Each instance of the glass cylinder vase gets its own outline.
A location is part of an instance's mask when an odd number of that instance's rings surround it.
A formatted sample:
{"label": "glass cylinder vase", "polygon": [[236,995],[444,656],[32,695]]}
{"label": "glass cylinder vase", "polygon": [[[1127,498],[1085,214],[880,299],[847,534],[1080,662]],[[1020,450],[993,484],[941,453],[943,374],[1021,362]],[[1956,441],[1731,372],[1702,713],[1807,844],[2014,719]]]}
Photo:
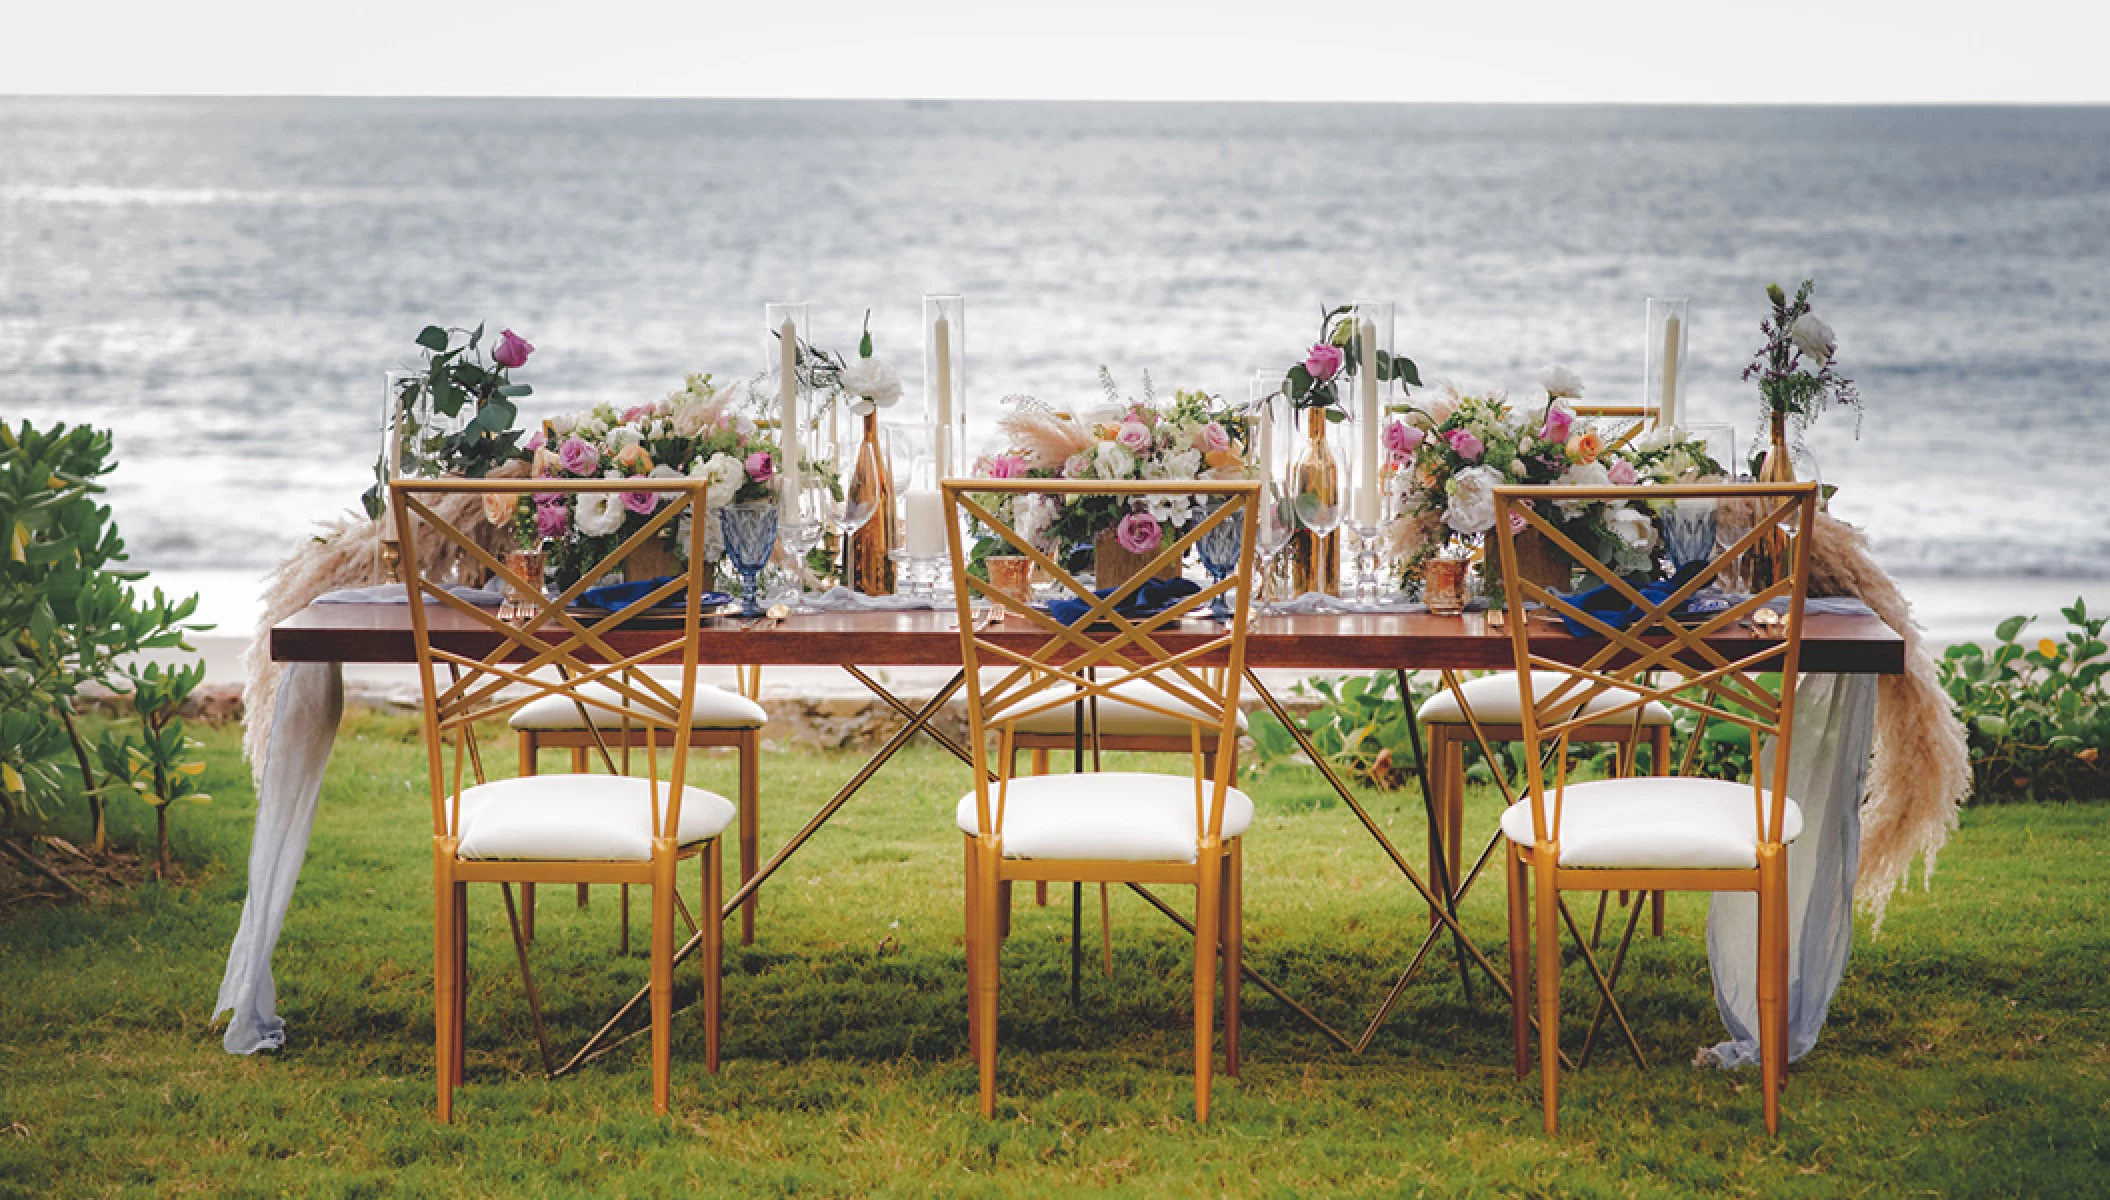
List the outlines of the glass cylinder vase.
{"label": "glass cylinder vase", "polygon": [[1645,315],[1643,392],[1640,406],[1650,427],[1667,429],[1676,425],[1685,409],[1684,392],[1689,300],[1683,297],[1669,298],[1650,297],[1646,300]]}

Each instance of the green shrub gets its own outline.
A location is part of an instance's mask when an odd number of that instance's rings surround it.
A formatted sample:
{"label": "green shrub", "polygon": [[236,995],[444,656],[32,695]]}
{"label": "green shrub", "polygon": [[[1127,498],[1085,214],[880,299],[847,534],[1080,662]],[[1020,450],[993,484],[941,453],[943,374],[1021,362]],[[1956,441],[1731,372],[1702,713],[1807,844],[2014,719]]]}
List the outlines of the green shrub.
{"label": "green shrub", "polygon": [[2103,684],[2110,667],[2102,632],[2110,619],[2090,616],[2079,598],[2073,606],[2060,610],[2070,627],[2061,639],[2042,637],[2032,646],[2018,641],[2032,619],[2016,615],[1999,624],[1991,651],[1971,642],[1949,647],[1940,665],[1942,681],[1967,729],[1974,769],[1974,794],[1979,800],[2068,799],[2104,797],[2110,776],[2100,757],[2110,745],[2110,704]]}

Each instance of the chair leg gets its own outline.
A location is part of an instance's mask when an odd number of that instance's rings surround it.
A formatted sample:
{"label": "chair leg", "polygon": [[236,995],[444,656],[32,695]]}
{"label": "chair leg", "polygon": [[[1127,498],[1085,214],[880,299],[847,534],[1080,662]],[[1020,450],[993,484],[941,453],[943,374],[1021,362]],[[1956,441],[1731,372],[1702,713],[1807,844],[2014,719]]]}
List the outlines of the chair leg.
{"label": "chair leg", "polygon": [[465,1058],[469,980],[468,957],[468,887],[466,883],[456,883],[454,909],[455,998],[456,1006],[454,1025],[452,1072],[454,1086],[462,1087],[465,1077]]}
{"label": "chair leg", "polygon": [[[1672,730],[1667,724],[1652,729],[1652,773],[1661,776],[1670,775],[1671,738]],[[1651,935],[1660,939],[1665,933],[1666,893],[1659,890],[1651,895]]]}
{"label": "chair leg", "polygon": [[1764,1118],[1769,1135],[1779,1133],[1780,1107],[1779,1099],[1787,1068],[1787,989],[1789,968],[1785,855],[1780,846],[1761,846],[1759,852],[1759,966],[1758,999]]}
{"label": "chair leg", "polygon": [[1559,899],[1555,878],[1558,845],[1550,842],[1534,849],[1532,861],[1535,909],[1536,994],[1538,1006],[1544,1130],[1549,1134],[1558,1133],[1559,1037],[1560,1004],[1559,991],[1561,969],[1558,924]]}
{"label": "chair leg", "polygon": [[1195,1120],[1206,1124],[1209,1115],[1214,1057],[1214,1002],[1217,989],[1217,960],[1220,937],[1222,874],[1221,847],[1204,848],[1197,863],[1194,980],[1194,1030]]}
{"label": "chair leg", "polygon": [[619,934],[619,955],[628,956],[630,952],[630,885],[626,883],[619,885],[620,909]]}
{"label": "chair leg", "polygon": [[699,915],[702,919],[701,965],[705,1036],[705,1065],[707,1073],[718,1074],[721,1059],[723,927],[721,912],[723,888],[722,838],[713,838],[701,856],[702,894]]}
{"label": "chair leg", "polygon": [[536,889],[535,883],[521,883],[522,930],[523,940],[531,945],[535,937]]}
{"label": "chair leg", "polygon": [[[753,877],[758,867],[759,809],[759,732],[752,732],[742,740],[738,749],[740,774],[739,795],[739,847],[740,881],[743,886]],[[741,945],[752,945],[758,909],[759,889],[744,902],[741,911]]]}
{"label": "chair leg", "polygon": [[1013,895],[1013,882],[1008,880],[997,883],[995,916],[996,924],[996,937],[1001,941],[1009,938],[1011,930],[1011,911]]}
{"label": "chair leg", "polygon": [[456,927],[454,910],[455,890],[442,868],[435,881],[434,974],[435,1073],[437,1088],[437,1120],[451,1123],[453,1111],[452,1099],[455,1084],[453,1043],[458,1012],[456,992],[458,986],[454,940]]}
{"label": "chair leg", "polygon": [[1102,914],[1102,968],[1104,977],[1111,978],[1113,974],[1113,959],[1111,941],[1110,889],[1108,884],[1102,882],[1099,886],[1100,903]]}
{"label": "chair leg", "polygon": [[[1031,772],[1036,776],[1047,774],[1049,770],[1050,754],[1044,746],[1031,749]],[[1047,907],[1049,892],[1047,881],[1038,879],[1035,883],[1035,904],[1040,907]]]}
{"label": "chair leg", "polygon": [[994,1117],[1000,947],[996,934],[995,910],[999,862],[997,854],[977,839],[970,843],[974,866],[971,890],[977,946],[971,996],[975,1009],[980,1111],[984,1118]]}
{"label": "chair leg", "polygon": [[1226,1073],[1233,1078],[1239,1078],[1241,1065],[1240,1034],[1242,1011],[1242,840],[1232,840],[1224,860],[1223,918],[1222,923],[1224,1010],[1224,1040]]}
{"label": "chair leg", "polygon": [[674,849],[669,838],[654,848],[653,877],[650,887],[650,928],[649,932],[652,1081],[654,1111],[664,1116],[669,1110],[671,1065],[672,962],[674,943]]}
{"label": "chair leg", "polygon": [[[573,747],[570,754],[572,774],[586,774],[588,762],[587,754],[584,747]],[[576,907],[583,909],[588,907],[590,884],[581,883],[576,886]]]}
{"label": "chair leg", "polygon": [[1515,1069],[1516,1077],[1521,1080],[1528,1075],[1530,1056],[1529,1004],[1531,1000],[1531,954],[1529,876],[1522,857],[1515,846],[1505,843],[1501,850],[1504,859],[1508,906],[1508,948]]}

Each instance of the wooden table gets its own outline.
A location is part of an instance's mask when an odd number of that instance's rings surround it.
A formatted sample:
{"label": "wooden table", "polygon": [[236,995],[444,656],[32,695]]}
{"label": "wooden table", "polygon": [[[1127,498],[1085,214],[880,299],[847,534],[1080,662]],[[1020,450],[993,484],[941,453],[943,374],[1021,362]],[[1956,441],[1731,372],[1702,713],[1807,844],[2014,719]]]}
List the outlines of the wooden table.
{"label": "wooden table", "polygon": [[[1478,613],[1443,618],[1421,612],[1253,617],[1249,626],[1247,683],[1284,725],[1396,868],[1418,891],[1437,920],[1359,1040],[1349,1040],[1246,963],[1244,975],[1347,1049],[1366,1045],[1437,941],[1448,931],[1457,947],[1462,980],[1475,965],[1506,995],[1508,983],[1456,924],[1456,901],[1489,858],[1486,850],[1466,877],[1450,882],[1438,866],[1433,891],[1255,672],[1260,669],[1402,673],[1417,670],[1513,670],[1513,641]],[[838,665],[908,720],[821,809],[725,902],[722,915],[730,916],[906,743],[923,731],[970,765],[967,749],[928,724],[962,685],[960,636],[952,610],[805,614],[776,623],[721,620],[702,629],[698,648],[704,664]],[[295,614],[269,631],[270,657],[279,662],[413,663],[417,660],[408,605],[316,604]],[[1904,671],[1904,641],[1873,615],[1810,614],[1805,617],[1801,668],[1810,673],[1895,674]],[[426,614],[435,647],[480,658],[499,645],[499,637],[461,612],[434,605]],[[919,707],[888,692],[864,667],[943,666],[956,668],[950,682]],[[1602,642],[1569,637],[1558,624],[1533,625],[1533,650],[1568,662],[1585,660]],[[621,1044],[607,1038],[648,993],[641,989],[556,1075],[570,1072]],[[1222,623],[1196,619],[1152,636],[1171,653],[1222,635]],[[1047,635],[1020,623],[984,629],[979,636],[1028,654],[1044,645]],[[1744,629],[1709,641],[1731,659],[1755,652],[1773,641]],[[630,653],[661,639],[650,633],[618,632],[608,638],[617,653]],[[1155,908],[1193,933],[1186,919],[1145,889],[1133,889]],[[1425,784],[1424,798],[1433,831],[1436,817]],[[700,934],[684,947],[676,961],[700,946]]]}

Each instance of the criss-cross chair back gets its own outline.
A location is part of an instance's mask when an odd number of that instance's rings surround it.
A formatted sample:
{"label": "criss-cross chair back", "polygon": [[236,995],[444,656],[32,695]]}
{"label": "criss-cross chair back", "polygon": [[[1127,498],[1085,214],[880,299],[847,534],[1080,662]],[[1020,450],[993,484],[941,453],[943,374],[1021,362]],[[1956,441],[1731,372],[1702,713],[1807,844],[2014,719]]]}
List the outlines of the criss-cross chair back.
{"label": "criss-cross chair back", "polygon": [[[982,832],[1001,838],[1016,722],[1035,715],[1093,700],[1114,700],[1192,727],[1198,834],[1207,842],[1219,838],[1235,759],[1240,690],[1249,613],[1249,595],[1260,484],[1252,481],[1076,481],[975,479],[943,482],[977,786],[977,817]],[[1107,496],[1131,500],[1167,495],[1205,506],[1199,519],[1176,539],[1168,539],[1124,584],[1102,597],[998,515],[1005,498]],[[959,516],[970,517],[1005,545],[1004,553],[1024,555],[1087,611],[1067,626],[1028,598],[1005,593],[969,572]],[[1185,554],[1226,521],[1241,531],[1238,569],[1150,616],[1125,617],[1120,610],[1146,583],[1177,570]],[[1186,617],[1204,615],[1217,596],[1227,596],[1232,614],[1225,631],[1177,652],[1166,649],[1159,637]],[[1004,621],[982,628],[973,614],[977,596],[1003,611]],[[1023,624],[1043,636],[1037,646],[1013,633]],[[989,760],[990,732],[999,738],[994,765]],[[1217,764],[1212,778],[1203,778],[1204,757]]]}
{"label": "criss-cross chair back", "polygon": [[[626,740],[634,728],[645,738],[652,804],[651,836],[670,839],[681,826],[682,797],[697,675],[699,599],[705,588],[703,501],[706,481],[640,478],[621,480],[535,480],[533,493],[593,496],[621,493],[651,495],[658,505],[643,527],[581,573],[577,582],[552,599],[479,545],[474,536],[440,518],[433,506],[436,497],[463,491],[512,498],[527,490],[517,481],[449,479],[399,480],[391,484],[394,517],[403,546],[421,685],[435,837],[458,838],[461,832],[461,797],[466,786],[484,782],[472,727],[477,721],[502,720],[523,705],[556,694],[578,706],[583,721],[601,712],[615,715]],[[688,566],[621,610],[597,613],[573,611],[583,593],[639,547],[671,527],[680,529],[687,516]],[[415,565],[434,560],[419,545],[432,537],[454,545],[523,601],[511,620],[463,600]],[[469,652],[435,643],[431,611],[440,607],[459,615],[488,637],[488,648]],[[648,662],[666,663],[678,657],[682,671],[675,687],[641,669]],[[671,752],[664,771],[657,749],[664,743]],[[679,621],[662,604],[680,599]]]}
{"label": "criss-cross chair back", "polygon": [[[1498,537],[1526,743],[1540,748],[1556,742],[1556,753],[1528,755],[1530,798],[1536,842],[1560,841],[1561,798],[1567,785],[1568,738],[1583,727],[1617,722],[1653,702],[1694,712],[1705,721],[1725,722],[1749,731],[1754,746],[1774,744],[1769,772],[1755,767],[1751,779],[1758,841],[1781,843],[1792,713],[1807,587],[1810,539],[1792,533],[1814,527],[1816,483],[1581,488],[1516,486],[1495,488]],[[1660,503],[1718,503],[1726,501],[1754,501],[1758,516],[1746,534],[1660,599],[1652,599],[1617,571],[1582,548],[1547,515],[1560,503],[1625,503],[1645,513]],[[1629,605],[1631,621],[1613,623],[1567,594],[1520,576],[1516,558],[1516,537],[1532,529],[1572,557],[1596,586]],[[1777,530],[1788,532],[1792,547],[1789,572],[1760,591],[1731,598],[1719,611],[1680,615],[1703,590],[1717,596],[1734,561]],[[1563,639],[1569,655],[1545,654],[1550,642],[1533,640],[1533,629],[1550,632],[1547,617],[1564,618],[1585,631],[1585,639]],[[1735,638],[1755,617],[1769,621],[1756,648],[1721,649],[1710,640]]]}

